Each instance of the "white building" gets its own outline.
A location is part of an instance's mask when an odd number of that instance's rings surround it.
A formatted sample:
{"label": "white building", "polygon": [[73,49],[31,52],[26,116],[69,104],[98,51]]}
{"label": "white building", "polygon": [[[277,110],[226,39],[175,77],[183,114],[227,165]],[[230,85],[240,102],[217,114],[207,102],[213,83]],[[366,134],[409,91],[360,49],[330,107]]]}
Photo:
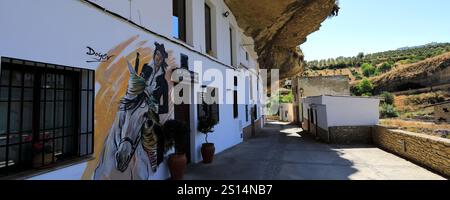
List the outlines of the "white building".
{"label": "white building", "polygon": [[304,111],[302,114],[303,128],[321,140],[331,143],[365,143],[370,142],[370,132],[371,127],[377,125],[379,121],[379,109],[380,99],[376,98],[345,96],[324,96],[316,96],[306,97],[302,99],[302,106]]}
{"label": "white building", "polygon": [[[158,95],[160,103],[158,111],[161,122],[174,118],[188,123],[191,130],[188,140],[189,146],[188,156],[191,163],[201,162],[200,149],[205,137],[196,130],[198,116],[207,114],[220,120],[208,140],[215,143],[217,153],[242,142],[248,133],[261,127],[262,112],[260,98],[262,94],[262,81],[258,72],[257,55],[252,46],[244,45],[253,43],[252,39],[244,35],[231,12],[222,0],[114,0],[79,0],[67,1],[45,0],[38,1],[20,0],[1,0],[0,5],[0,55],[1,59],[0,110],[0,177],[10,177],[24,172],[29,178],[38,173],[43,174],[35,179],[91,179],[102,155],[106,139],[115,128],[123,129],[123,125],[117,125],[116,118],[119,114],[119,102],[126,95],[130,73],[127,61],[137,69],[136,74],[144,77],[147,82],[154,80],[158,85],[153,94]],[[186,90],[190,100],[195,99],[205,86],[215,93],[214,97],[227,103],[210,105],[205,113],[195,104],[175,105],[169,94],[177,81],[167,75],[174,68],[183,68],[189,70],[195,84]],[[166,179],[169,175],[164,159],[155,172],[148,172],[148,179]],[[230,73],[221,80],[210,81],[211,75],[222,74]],[[166,62],[166,70],[161,70],[162,62],[152,60],[158,56]],[[201,64],[195,61],[201,61],[202,68],[199,72],[194,69]],[[138,52],[140,64],[135,66]],[[153,74],[146,70],[152,68]],[[216,70],[211,74],[208,69]]]}
{"label": "white building", "polygon": [[350,96],[350,84],[348,76],[319,76],[313,77],[295,76],[292,81],[292,90],[294,97],[294,121],[301,126],[301,113],[303,112],[301,108],[301,100],[303,97],[314,96],[327,95]]}
{"label": "white building", "polygon": [[294,122],[294,105],[291,103],[281,103],[279,106],[279,117],[280,121],[289,122]]}

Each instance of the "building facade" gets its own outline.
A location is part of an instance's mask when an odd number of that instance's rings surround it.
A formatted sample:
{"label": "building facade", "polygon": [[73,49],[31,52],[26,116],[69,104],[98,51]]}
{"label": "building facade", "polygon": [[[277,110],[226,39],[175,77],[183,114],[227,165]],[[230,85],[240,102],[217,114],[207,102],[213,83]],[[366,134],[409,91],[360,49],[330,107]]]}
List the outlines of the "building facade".
{"label": "building facade", "polygon": [[323,95],[321,96],[317,96],[305,97],[302,99],[303,117],[302,127],[307,131],[318,139],[329,143],[348,144],[356,143],[359,144],[363,144],[370,143],[371,139],[371,128],[378,124],[380,115],[379,111],[380,99],[376,98],[345,96],[339,96]]}
{"label": "building facade", "polygon": [[297,76],[292,79],[292,90],[294,97],[294,121],[300,126],[303,119],[301,117],[304,112],[301,107],[303,97],[315,96],[326,95],[335,95],[350,96],[350,85],[348,76],[323,76],[311,77]]}
{"label": "building facade", "polygon": [[292,103],[281,103],[279,106],[279,120],[285,122],[294,122],[294,113],[293,108],[294,108]]}
{"label": "building facade", "polygon": [[[157,125],[173,119],[185,122],[190,126],[190,135],[185,139],[188,143],[188,158],[192,164],[201,161],[200,149],[205,137],[196,130],[198,117],[215,117],[219,122],[208,140],[214,142],[218,153],[243,141],[245,129],[256,130],[261,127],[262,111],[260,97],[264,94],[256,54],[252,46],[247,46],[254,41],[243,34],[234,16],[222,0],[127,0],[109,1],[103,0],[43,1],[6,0],[0,2],[0,25],[2,29],[0,36],[1,77],[0,92],[0,175],[7,178],[64,179],[167,179],[169,174],[166,164],[167,153],[162,153],[159,143],[149,147],[140,144],[142,127],[157,132]],[[194,100],[208,93],[217,101],[212,105],[205,106],[203,101]],[[119,152],[128,152],[134,158],[120,162],[111,154]],[[191,102],[183,104],[177,104],[173,95],[176,91]],[[181,91],[176,86],[187,84]],[[147,115],[151,112],[157,115],[152,118]],[[126,143],[131,144],[132,150],[127,149]],[[216,74],[222,74],[222,78],[215,78]]]}

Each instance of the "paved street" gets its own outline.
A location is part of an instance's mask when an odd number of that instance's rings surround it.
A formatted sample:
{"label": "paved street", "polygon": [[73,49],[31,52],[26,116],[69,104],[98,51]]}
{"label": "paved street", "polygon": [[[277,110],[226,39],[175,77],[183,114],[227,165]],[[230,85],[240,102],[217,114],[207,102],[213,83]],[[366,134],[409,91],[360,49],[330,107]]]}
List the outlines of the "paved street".
{"label": "paved street", "polygon": [[301,129],[278,122],[273,122],[265,127],[259,136],[236,146],[217,155],[213,164],[207,165],[201,163],[193,164],[188,167],[185,179],[216,180],[337,180],[407,180],[411,179],[428,180],[443,180],[444,178],[406,160],[372,146],[352,146],[330,145],[317,142],[309,137],[298,133]]}

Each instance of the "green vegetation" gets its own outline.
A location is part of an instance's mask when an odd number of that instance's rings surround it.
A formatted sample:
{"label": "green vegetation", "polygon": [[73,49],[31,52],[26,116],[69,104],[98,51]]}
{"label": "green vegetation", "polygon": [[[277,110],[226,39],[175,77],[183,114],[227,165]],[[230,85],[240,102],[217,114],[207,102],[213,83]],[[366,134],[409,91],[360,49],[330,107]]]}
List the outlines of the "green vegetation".
{"label": "green vegetation", "polygon": [[365,63],[361,65],[361,69],[364,76],[366,77],[370,77],[374,75],[375,75],[376,68],[372,65],[368,63]]}
{"label": "green vegetation", "polygon": [[362,78],[362,77],[359,72],[358,73],[354,67],[350,69],[350,71],[353,77],[355,77],[356,80],[361,80]]}
{"label": "green vegetation", "polygon": [[339,69],[351,67],[358,67],[365,63],[381,67],[379,72],[383,73],[390,70],[393,66],[394,63],[405,64],[413,63],[443,54],[449,52],[450,52],[450,43],[433,43],[429,44],[415,47],[410,47],[394,50],[370,54],[359,53],[357,56],[351,57],[341,57],[318,60],[311,61],[307,63],[308,68],[313,70],[332,69]]}
{"label": "green vegetation", "polygon": [[294,97],[292,92],[291,90],[288,94],[284,95],[279,95],[279,102],[282,103],[293,103],[294,101]]}
{"label": "green vegetation", "polygon": [[383,63],[377,67],[375,74],[378,74],[385,73],[391,70],[393,65],[393,64],[386,62]]}
{"label": "green vegetation", "polygon": [[374,87],[372,83],[368,78],[364,78],[363,80],[359,82],[356,86],[352,87],[351,90],[353,94],[353,95],[358,96],[372,96],[373,94]]}
{"label": "green vegetation", "polygon": [[383,101],[387,104],[394,105],[395,97],[395,95],[391,93],[387,92],[383,92],[381,95],[381,97],[385,100]]}
{"label": "green vegetation", "polygon": [[382,97],[384,101],[381,105],[380,108],[380,117],[383,118],[395,118],[400,116],[400,114],[397,110],[394,103],[395,103],[395,95],[391,93],[387,92],[385,92],[381,94],[380,97]]}
{"label": "green vegetation", "polygon": [[399,116],[399,112],[396,110],[395,106],[390,104],[384,103],[382,103],[380,107],[380,117],[384,119],[385,118],[395,118]]}
{"label": "green vegetation", "polygon": [[288,94],[280,94],[280,92],[275,92],[269,97],[268,102],[266,105],[267,113],[268,111],[269,115],[277,115],[278,111],[278,107],[271,107],[277,105],[284,103],[293,103],[294,101],[294,96],[292,92],[290,90]]}

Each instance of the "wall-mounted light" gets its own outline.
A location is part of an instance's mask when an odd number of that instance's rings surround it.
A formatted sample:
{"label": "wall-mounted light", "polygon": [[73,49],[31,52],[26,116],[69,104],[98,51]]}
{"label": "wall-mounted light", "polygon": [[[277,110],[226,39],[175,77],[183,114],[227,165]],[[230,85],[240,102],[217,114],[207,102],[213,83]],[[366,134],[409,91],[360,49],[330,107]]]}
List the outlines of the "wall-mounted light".
{"label": "wall-mounted light", "polygon": [[230,14],[230,12],[228,11],[224,12],[223,15],[224,17],[228,17]]}

